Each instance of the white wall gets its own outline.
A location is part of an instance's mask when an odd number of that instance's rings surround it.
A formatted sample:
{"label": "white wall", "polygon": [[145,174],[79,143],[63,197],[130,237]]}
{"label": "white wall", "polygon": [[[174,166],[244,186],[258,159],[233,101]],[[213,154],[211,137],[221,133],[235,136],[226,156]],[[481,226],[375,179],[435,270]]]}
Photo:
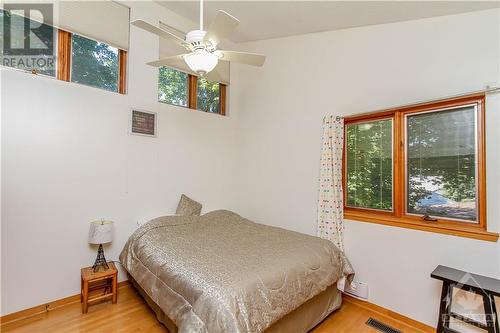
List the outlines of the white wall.
{"label": "white wall", "polygon": [[[2,315],[79,293],[79,269],[94,262],[96,248],[87,245],[88,223],[103,216],[116,222],[116,233],[114,242],[105,248],[107,258],[116,260],[126,240],[136,227],[136,221],[174,212],[181,193],[185,193],[204,203],[204,211],[226,207],[227,191],[226,185],[232,171],[234,133],[234,119],[157,103],[157,70],[144,64],[158,58],[158,38],[132,26],[129,56],[128,96],[49,78],[37,77],[10,69],[1,68],[2,154]],[[130,106],[158,112],[159,135],[157,139],[127,135]],[[132,18],[141,18],[154,22],[159,20],[171,22],[183,30],[197,25],[180,20],[176,15],[153,3],[132,3]]]}
{"label": "white wall", "polygon": [[[231,205],[234,210],[254,220],[311,234],[315,234],[318,175],[323,116],[330,113],[344,115],[366,112],[479,90],[489,83],[500,84],[499,13],[496,9],[459,15],[442,17],[255,42],[240,45],[241,49],[263,53],[269,56],[262,70],[233,65],[233,76],[242,79],[232,81],[233,107],[238,123],[238,147],[239,173],[238,192]],[[357,278],[370,284],[370,301],[433,326],[436,322],[441,283],[430,279],[430,273],[439,263],[495,277],[500,277],[500,246],[495,243],[359,222],[346,221],[346,251],[357,272]],[[487,154],[488,218],[490,231],[499,231],[500,217],[500,187],[499,162],[500,124],[499,95],[490,95],[487,99]]]}

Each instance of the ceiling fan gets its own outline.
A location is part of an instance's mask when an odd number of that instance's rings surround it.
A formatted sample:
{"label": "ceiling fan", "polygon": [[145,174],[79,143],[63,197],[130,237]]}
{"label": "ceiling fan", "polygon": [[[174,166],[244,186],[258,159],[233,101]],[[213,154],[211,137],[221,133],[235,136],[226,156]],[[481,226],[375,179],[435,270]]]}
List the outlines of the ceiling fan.
{"label": "ceiling fan", "polygon": [[[164,66],[183,67],[186,63],[188,67],[186,71],[196,75],[204,76],[213,70],[217,65],[219,61],[224,61],[235,62],[255,66],[263,66],[266,56],[258,54],[242,52],[223,50],[217,48],[220,41],[228,37],[233,30],[237,27],[240,21],[224,11],[219,10],[215,19],[211,24],[207,31],[203,30],[203,0],[200,0],[200,26],[199,30],[194,30],[187,33],[184,40],[175,35],[142,20],[136,20],[130,23],[135,26],[157,35],[186,49],[188,53],[167,57],[147,64],[156,67]],[[212,81],[217,81],[217,73],[210,78],[206,78]]]}

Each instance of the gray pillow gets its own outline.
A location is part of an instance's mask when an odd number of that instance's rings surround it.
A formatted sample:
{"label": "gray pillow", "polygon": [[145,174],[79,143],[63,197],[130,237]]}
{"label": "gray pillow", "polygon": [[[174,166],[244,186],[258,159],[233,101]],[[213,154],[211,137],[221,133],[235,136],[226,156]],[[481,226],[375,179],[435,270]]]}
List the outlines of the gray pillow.
{"label": "gray pillow", "polygon": [[189,216],[200,216],[200,215],[202,208],[202,204],[199,203],[195,201],[183,194],[182,194],[181,198],[177,207],[176,214],[176,215]]}

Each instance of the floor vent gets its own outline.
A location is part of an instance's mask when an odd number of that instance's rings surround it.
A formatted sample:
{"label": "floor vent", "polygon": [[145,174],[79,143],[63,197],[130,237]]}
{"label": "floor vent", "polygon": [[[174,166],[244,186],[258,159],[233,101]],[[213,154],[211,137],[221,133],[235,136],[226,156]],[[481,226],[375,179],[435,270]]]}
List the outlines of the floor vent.
{"label": "floor vent", "polygon": [[370,317],[366,323],[366,325],[370,326],[382,332],[389,333],[403,333],[403,332],[397,329],[391,327],[375,319],[371,318]]}

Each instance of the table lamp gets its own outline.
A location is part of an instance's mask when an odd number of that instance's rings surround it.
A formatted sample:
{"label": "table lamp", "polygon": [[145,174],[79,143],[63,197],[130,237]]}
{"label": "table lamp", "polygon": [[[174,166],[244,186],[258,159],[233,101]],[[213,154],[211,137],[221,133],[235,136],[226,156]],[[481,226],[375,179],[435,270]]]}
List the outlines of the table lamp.
{"label": "table lamp", "polygon": [[97,221],[90,222],[90,226],[88,240],[89,244],[99,245],[96,259],[94,264],[92,267],[94,272],[97,272],[102,266],[105,270],[110,269],[106,261],[102,244],[109,243],[113,240],[113,221],[101,220]]}

